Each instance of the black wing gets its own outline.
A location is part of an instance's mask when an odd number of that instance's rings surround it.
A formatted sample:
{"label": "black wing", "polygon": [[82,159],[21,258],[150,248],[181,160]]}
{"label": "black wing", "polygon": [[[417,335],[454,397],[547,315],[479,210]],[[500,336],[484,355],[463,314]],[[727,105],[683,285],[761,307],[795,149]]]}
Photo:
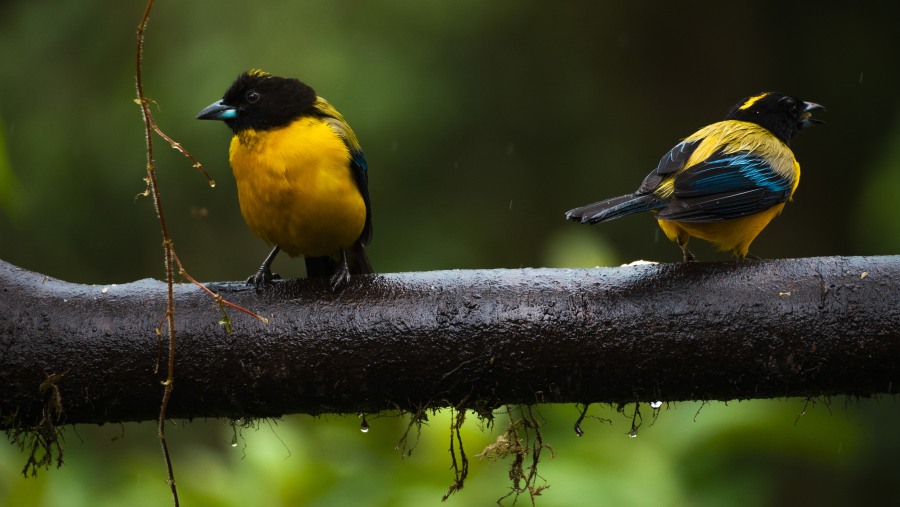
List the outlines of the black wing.
{"label": "black wing", "polygon": [[656,169],[647,176],[635,194],[647,194],[653,192],[665,178],[669,174],[675,173],[683,168],[685,164],[702,140],[702,139],[691,141],[683,141],[674,146],[672,149],[661,158]]}
{"label": "black wing", "polygon": [[675,177],[673,199],[666,208],[658,213],[657,218],[668,220],[691,222],[710,222],[738,218],[763,211],[790,198],[794,178],[777,172],[765,158],[745,152],[727,153],[718,152],[709,158],[684,170]]}

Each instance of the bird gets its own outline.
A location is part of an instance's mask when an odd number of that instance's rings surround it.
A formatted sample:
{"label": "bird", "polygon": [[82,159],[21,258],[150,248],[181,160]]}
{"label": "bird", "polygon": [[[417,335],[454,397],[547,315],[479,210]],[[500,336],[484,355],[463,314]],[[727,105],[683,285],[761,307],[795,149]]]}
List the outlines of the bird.
{"label": "bird", "polygon": [[229,150],[229,161],[235,178],[241,212],[249,229],[273,247],[256,273],[246,280],[259,292],[279,277],[271,273],[271,264],[281,250],[293,257],[304,255],[308,278],[329,278],[331,289],[337,290],[349,281],[352,275],[373,273],[365,248],[373,236],[371,201],[369,195],[367,161],[356,135],[342,115],[312,88],[298,79],[274,76],[257,68],[240,74],[220,99],[199,112],[196,119],[223,121],[233,132]]}
{"label": "bird", "polygon": [[594,224],[645,211],[653,213],[664,234],[681,248],[684,261],[692,261],[696,258],[688,249],[689,238],[694,237],[710,242],[721,251],[730,252],[737,258],[758,258],[749,253],[750,244],[791,199],[799,184],[800,167],[790,147],[791,141],[801,129],[825,122],[812,116],[813,111],[825,109],[822,105],[774,92],[765,92],[744,98],[729,110],[725,119],[702,128],[678,143],[661,158],[656,168],[648,174],[635,192],[586,205],[565,212],[566,219],[586,224]]}

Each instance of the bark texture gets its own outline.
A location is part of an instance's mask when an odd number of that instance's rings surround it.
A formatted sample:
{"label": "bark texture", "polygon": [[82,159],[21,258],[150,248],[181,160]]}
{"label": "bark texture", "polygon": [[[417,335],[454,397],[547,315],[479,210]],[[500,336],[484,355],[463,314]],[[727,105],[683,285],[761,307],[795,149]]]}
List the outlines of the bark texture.
{"label": "bark texture", "polygon": [[[900,256],[884,257],[836,257],[716,263],[685,263],[606,268],[447,271],[358,276],[337,295],[317,280],[284,280],[260,296],[240,283],[209,283],[221,296],[270,318],[268,326],[236,311],[228,311],[235,331],[227,333],[218,306],[190,283],[176,287],[177,342],[175,390],[167,412],[173,418],[277,416],[290,413],[345,413],[446,406],[468,407],[484,413],[503,404],[716,400],[797,396],[892,393],[900,378]],[[0,262],[0,429],[36,425],[51,405],[62,405],[57,423],[103,423],[157,419],[160,399],[166,346],[154,332],[165,312],[165,285],[152,279],[110,286],[70,284]]]}

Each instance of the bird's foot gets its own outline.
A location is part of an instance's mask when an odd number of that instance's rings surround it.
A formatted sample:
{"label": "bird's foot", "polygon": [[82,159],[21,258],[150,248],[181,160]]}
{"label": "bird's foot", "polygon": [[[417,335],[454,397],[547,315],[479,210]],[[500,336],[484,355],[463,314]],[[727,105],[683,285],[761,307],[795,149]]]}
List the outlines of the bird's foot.
{"label": "bird's foot", "polygon": [[280,279],[280,276],[272,273],[270,267],[275,257],[280,250],[280,246],[275,246],[266,258],[256,273],[247,279],[246,284],[254,287],[257,293],[262,292],[266,287],[270,285],[272,280]]}
{"label": "bird's foot", "polygon": [[696,258],[694,254],[688,250],[686,246],[680,245],[681,249],[683,253],[683,261],[686,262],[695,262]]}
{"label": "bird's foot", "polygon": [[336,271],[330,280],[331,289],[335,292],[337,291],[350,281],[350,273],[348,268],[346,264],[340,263]]}
{"label": "bird's foot", "polygon": [[246,285],[253,286],[258,293],[263,291],[266,287],[270,285],[273,280],[277,280],[282,278],[277,274],[273,274],[267,266],[262,266],[257,272],[246,280]]}
{"label": "bird's foot", "polygon": [[339,262],[337,263],[336,270],[330,281],[332,291],[336,292],[350,280],[350,273],[346,251],[341,248],[341,256]]}
{"label": "bird's foot", "polygon": [[743,258],[742,260],[762,260],[762,258],[753,254],[748,252]]}

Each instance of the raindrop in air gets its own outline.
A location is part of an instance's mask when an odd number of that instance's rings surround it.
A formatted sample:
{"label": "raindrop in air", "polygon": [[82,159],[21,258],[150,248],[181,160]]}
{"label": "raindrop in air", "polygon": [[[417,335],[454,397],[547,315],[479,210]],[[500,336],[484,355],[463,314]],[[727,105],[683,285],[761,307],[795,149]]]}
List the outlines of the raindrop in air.
{"label": "raindrop in air", "polygon": [[650,407],[654,409],[659,409],[662,405],[663,402],[661,401],[655,401],[650,403]]}

